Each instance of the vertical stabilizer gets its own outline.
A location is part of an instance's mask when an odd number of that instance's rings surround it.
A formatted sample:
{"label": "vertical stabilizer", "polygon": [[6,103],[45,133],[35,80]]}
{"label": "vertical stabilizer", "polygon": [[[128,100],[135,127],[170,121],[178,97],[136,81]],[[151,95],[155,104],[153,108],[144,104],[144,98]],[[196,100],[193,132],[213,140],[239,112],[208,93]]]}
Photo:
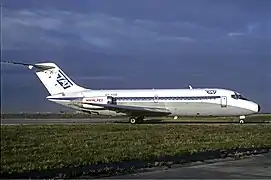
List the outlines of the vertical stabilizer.
{"label": "vertical stabilizer", "polygon": [[81,91],[85,89],[85,88],[79,86],[72,81],[56,64],[52,63],[38,63],[40,64],[30,65],[29,64],[29,68],[32,69],[33,67],[37,69],[36,72],[36,74],[40,80],[46,88],[51,95],[54,95],[62,93],[68,93],[72,92]]}
{"label": "vertical stabilizer", "polygon": [[31,64],[27,63],[8,61],[2,61],[2,63],[14,64],[19,65],[28,66],[29,69],[34,69],[36,72],[36,74],[40,80],[46,88],[50,95],[63,94],[74,92],[82,91],[86,89],[84,88],[79,86],[72,81],[55,63],[49,63],[51,62],[45,63]]}

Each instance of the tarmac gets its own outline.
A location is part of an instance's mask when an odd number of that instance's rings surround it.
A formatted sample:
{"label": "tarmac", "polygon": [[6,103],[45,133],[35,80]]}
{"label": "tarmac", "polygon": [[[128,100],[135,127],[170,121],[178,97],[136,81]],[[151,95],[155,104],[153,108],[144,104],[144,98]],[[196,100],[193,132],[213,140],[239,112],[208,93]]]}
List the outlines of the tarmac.
{"label": "tarmac", "polygon": [[166,169],[161,169],[163,168],[158,169],[148,170],[148,172],[119,176],[112,177],[109,179],[271,179],[271,152],[267,153],[258,155],[239,160],[219,161],[214,163],[206,164],[195,165],[185,166],[176,166],[172,168]]}
{"label": "tarmac", "polygon": [[99,118],[81,119],[49,119],[43,118],[45,119],[22,119],[24,118],[18,119],[9,118],[7,119],[2,119],[1,122],[2,125],[13,125],[32,124],[70,124],[75,124],[73,123],[80,124],[88,124],[107,123],[112,123],[112,122],[120,120],[121,119],[112,118],[108,119],[104,118]]}
{"label": "tarmac", "polygon": [[[30,124],[34,125],[43,124],[87,124],[116,123],[129,123],[128,118],[112,117],[114,118],[88,118],[90,119],[72,118],[68,119],[68,118],[63,119],[55,118],[39,118],[35,119],[25,118],[9,118],[5,119],[5,118],[1,119],[1,125],[23,125]],[[164,119],[149,119],[144,122],[144,124],[197,124],[199,125],[204,124],[211,124],[215,125],[228,124],[239,124],[238,122],[214,121],[205,121],[207,122],[201,121],[191,121],[171,120],[161,121]],[[271,126],[271,123],[265,123],[263,122],[255,123],[248,122],[244,124],[251,124],[249,125],[256,124],[270,124]]]}

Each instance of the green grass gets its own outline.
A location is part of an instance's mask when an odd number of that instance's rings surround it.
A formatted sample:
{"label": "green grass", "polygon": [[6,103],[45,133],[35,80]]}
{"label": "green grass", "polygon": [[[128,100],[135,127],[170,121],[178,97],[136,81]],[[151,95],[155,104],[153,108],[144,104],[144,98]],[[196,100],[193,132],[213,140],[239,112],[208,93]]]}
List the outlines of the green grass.
{"label": "green grass", "polygon": [[167,155],[181,155],[187,153],[193,153],[202,151],[223,149],[223,150],[235,148],[262,148],[271,147],[271,125],[179,125],[147,125],[109,124],[107,125],[41,125],[1,126],[1,156],[2,160],[1,169],[1,173],[7,173],[24,172],[34,170],[44,170],[65,167],[75,167],[81,165],[93,165],[101,163],[120,162],[134,160],[151,160],[152,158]]}

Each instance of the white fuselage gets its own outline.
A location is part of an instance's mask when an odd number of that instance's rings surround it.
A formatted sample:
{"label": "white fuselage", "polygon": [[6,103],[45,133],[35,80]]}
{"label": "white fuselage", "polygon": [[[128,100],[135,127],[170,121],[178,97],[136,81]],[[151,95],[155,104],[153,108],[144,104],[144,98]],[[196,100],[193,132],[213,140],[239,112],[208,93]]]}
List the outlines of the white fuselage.
{"label": "white fuselage", "polygon": [[113,116],[124,115],[124,114],[109,110],[104,110],[96,106],[89,105],[87,108],[75,106],[70,103],[73,101],[80,98],[101,97],[112,96],[118,105],[124,105],[145,107],[164,108],[171,112],[170,116],[237,116],[253,114],[259,112],[260,108],[259,105],[251,101],[240,96],[241,98],[236,97],[240,94],[230,90],[222,89],[150,89],[116,90],[86,90],[78,92],[69,93],[64,96],[59,95],[55,96],[48,96],[46,99],[77,110],[86,110],[92,113],[96,114]]}
{"label": "white fuselage", "polygon": [[190,89],[143,89],[121,90],[95,90],[87,89],[78,85],[69,78],[55,63],[49,62],[30,64],[18,62],[6,62],[13,64],[19,64],[35,70],[37,76],[51,95],[46,98],[49,100],[68,107],[78,110],[95,114],[114,116],[123,115],[127,115],[131,116],[130,121],[131,123],[140,122],[145,116],[159,116],[163,115],[172,116],[242,116],[256,113],[260,111],[260,106],[257,104],[245,98],[238,93],[230,90],[213,88],[215,89],[192,89],[190,86]]}

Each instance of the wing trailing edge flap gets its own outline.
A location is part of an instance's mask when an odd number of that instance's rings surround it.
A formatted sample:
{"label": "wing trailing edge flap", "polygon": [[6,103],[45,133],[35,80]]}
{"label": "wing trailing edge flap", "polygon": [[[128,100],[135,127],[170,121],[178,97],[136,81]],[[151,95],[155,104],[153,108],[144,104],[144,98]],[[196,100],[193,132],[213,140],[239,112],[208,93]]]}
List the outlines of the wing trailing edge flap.
{"label": "wing trailing edge flap", "polygon": [[95,106],[99,106],[109,110],[112,110],[118,112],[125,113],[129,115],[138,115],[151,116],[155,116],[168,115],[172,113],[168,110],[163,108],[153,108],[147,107],[129,106],[125,105],[107,104],[89,103],[83,103],[81,104],[86,104]]}

